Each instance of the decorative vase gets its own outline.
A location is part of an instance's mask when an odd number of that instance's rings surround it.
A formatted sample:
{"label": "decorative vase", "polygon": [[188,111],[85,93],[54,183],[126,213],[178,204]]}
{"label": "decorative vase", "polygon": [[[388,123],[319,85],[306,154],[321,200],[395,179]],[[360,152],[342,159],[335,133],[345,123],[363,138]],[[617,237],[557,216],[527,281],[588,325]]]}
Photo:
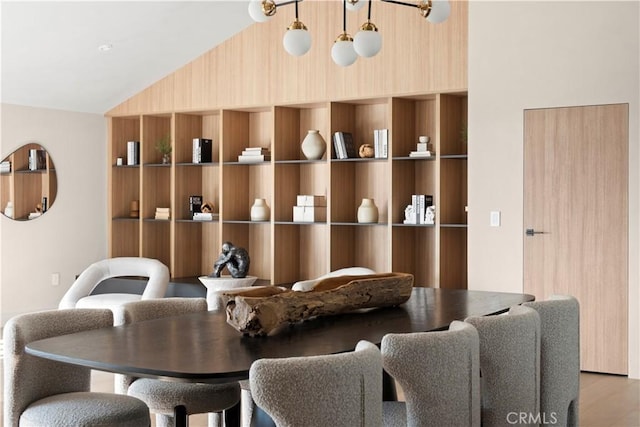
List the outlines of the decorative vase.
{"label": "decorative vase", "polygon": [[378,209],[373,199],[369,198],[363,198],[361,204],[358,208],[357,215],[357,219],[359,223],[378,223]]}
{"label": "decorative vase", "polygon": [[252,205],[250,213],[251,221],[268,221],[270,217],[270,209],[266,202],[265,198],[256,198],[253,205]]}
{"label": "decorative vase", "polygon": [[162,164],[170,164],[171,162],[171,155],[168,153],[162,155]]}
{"label": "decorative vase", "polygon": [[326,150],[326,143],[323,137],[320,135],[318,130],[309,130],[307,136],[303,140],[301,147],[303,153],[307,159],[312,160],[321,160]]}

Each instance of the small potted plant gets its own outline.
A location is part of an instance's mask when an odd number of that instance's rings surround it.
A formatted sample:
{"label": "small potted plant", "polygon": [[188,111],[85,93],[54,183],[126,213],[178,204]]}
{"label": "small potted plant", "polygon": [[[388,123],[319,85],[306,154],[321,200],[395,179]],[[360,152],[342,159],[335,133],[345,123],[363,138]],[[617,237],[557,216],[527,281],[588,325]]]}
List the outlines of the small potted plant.
{"label": "small potted plant", "polygon": [[167,134],[156,142],[156,149],[161,153],[162,157],[162,163],[167,164],[171,162],[171,156],[172,148],[170,134]]}

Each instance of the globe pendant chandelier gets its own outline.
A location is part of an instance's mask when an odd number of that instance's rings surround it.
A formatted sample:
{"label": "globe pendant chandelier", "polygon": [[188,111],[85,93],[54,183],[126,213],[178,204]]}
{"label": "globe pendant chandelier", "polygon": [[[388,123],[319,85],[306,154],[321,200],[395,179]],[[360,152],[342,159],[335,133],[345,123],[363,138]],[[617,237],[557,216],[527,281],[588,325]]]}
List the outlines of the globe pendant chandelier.
{"label": "globe pendant chandelier", "polygon": [[[373,57],[382,49],[382,37],[376,26],[371,20],[372,0],[342,0],[343,12],[342,33],[336,38],[331,50],[331,57],[336,64],[345,67],[351,65],[360,57]],[[283,38],[283,44],[286,51],[292,56],[302,56],[308,52],[312,43],[311,36],[305,25],[299,20],[298,5],[301,0],[291,0],[278,3],[274,0],[250,0],[248,10],[253,20],[257,22],[266,22],[276,14],[278,7],[295,4],[295,19],[287,29]],[[422,17],[432,23],[440,23],[445,21],[450,13],[450,4],[448,0],[419,0],[414,3],[395,0],[379,0],[391,4],[417,8]],[[368,3],[367,21],[361,26],[355,37],[351,37],[346,30],[346,21],[347,11],[357,11],[366,3]]]}

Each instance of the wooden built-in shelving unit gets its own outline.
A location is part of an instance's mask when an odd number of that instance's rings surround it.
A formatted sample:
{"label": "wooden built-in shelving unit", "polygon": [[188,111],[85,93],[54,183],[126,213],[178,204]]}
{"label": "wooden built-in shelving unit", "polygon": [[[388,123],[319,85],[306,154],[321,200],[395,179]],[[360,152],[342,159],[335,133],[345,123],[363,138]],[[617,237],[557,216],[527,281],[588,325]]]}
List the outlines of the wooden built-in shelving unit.
{"label": "wooden built-in shelving unit", "polygon": [[[230,241],[247,249],[251,256],[250,274],[277,284],[312,278],[339,268],[357,265],[379,270],[414,273],[416,286],[467,288],[466,258],[467,150],[461,134],[467,115],[467,93],[453,92],[228,109],[109,117],[110,207],[110,256],[141,256],[157,258],[168,265],[174,278],[209,274],[223,242]],[[389,129],[389,156],[384,159],[332,159],[332,134],[337,131],[353,133],[356,146],[373,142],[374,129]],[[298,194],[325,195],[327,203],[327,222],[293,223],[292,210]],[[436,208],[436,225],[403,225],[405,206],[411,204],[411,194],[432,194]],[[309,129],[317,129],[327,142],[327,152],[322,160],[306,160],[299,147]],[[219,217],[213,221],[193,221],[189,214],[189,195],[202,195],[205,201],[212,202]],[[192,138],[205,138],[213,140],[213,163],[192,164]],[[358,224],[356,215],[361,199],[374,198],[379,210],[379,222],[375,224]],[[272,160],[257,164],[238,163],[238,155],[248,146],[269,147]],[[117,166],[117,157],[126,158],[126,147],[129,140],[141,141],[141,166]],[[430,135],[437,154],[430,158],[409,158],[408,153],[415,149],[419,135]],[[255,198],[265,198],[272,211],[270,221],[254,222],[250,221],[250,209]],[[171,164],[163,164],[154,144],[166,134],[171,135],[173,150]],[[171,220],[154,220],[155,207],[171,207]],[[139,200],[140,218],[129,218],[129,212],[132,200]]]}

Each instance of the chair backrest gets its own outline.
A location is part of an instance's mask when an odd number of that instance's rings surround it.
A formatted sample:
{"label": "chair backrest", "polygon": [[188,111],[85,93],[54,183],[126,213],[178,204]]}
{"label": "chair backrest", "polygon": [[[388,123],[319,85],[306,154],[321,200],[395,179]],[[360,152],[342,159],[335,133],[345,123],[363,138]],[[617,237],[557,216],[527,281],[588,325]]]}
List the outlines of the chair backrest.
{"label": "chair backrest", "polygon": [[483,427],[502,426],[517,423],[521,425],[538,425],[539,411],[540,359],[540,317],[536,311],[527,307],[515,306],[510,309],[508,314],[467,318],[465,321],[475,326],[478,332],[480,340],[481,402],[481,420]]}
{"label": "chair backrest", "polygon": [[359,341],[355,351],[341,354],[276,359],[259,359],[252,364],[249,375],[251,393],[257,405],[267,412],[279,427],[295,426],[316,427],[333,426],[356,427],[360,426],[373,427],[382,425],[382,363],[379,349],[374,345],[365,341]]}
{"label": "chair backrest", "polygon": [[80,299],[89,295],[94,288],[103,280],[114,277],[132,276],[149,277],[143,293],[141,299],[164,298],[170,278],[169,268],[157,259],[138,257],[115,257],[95,262],[85,269],[66,292],[59,304],[59,309],[74,308]]}
{"label": "chair backrest", "polygon": [[384,368],[400,385],[404,393],[406,404],[407,426],[480,426],[480,385],[479,338],[475,327],[468,323],[453,321],[448,331],[399,334],[388,334],[384,336],[381,345]]}
{"label": "chair backrest", "polygon": [[540,392],[540,412],[548,420],[557,420],[557,425],[572,426],[578,426],[578,409],[580,369],[580,346],[579,303],[577,299],[571,296],[552,295],[549,300],[522,304],[537,311],[541,320],[541,369]]}
{"label": "chair backrest", "polygon": [[175,297],[169,298],[143,300],[126,303],[116,309],[114,315],[114,324],[118,325],[123,324],[129,324],[142,321],[162,318],[166,317],[198,312],[207,311],[207,303],[205,298]]}
{"label": "chair backrest", "polygon": [[[207,311],[207,302],[205,298],[163,298],[129,302],[114,308],[114,325],[129,324],[142,321],[203,311]],[[123,394],[127,394],[128,387],[136,380],[136,377],[120,374],[116,374],[114,378],[114,389],[116,393]]]}
{"label": "chair backrest", "polygon": [[27,406],[35,401],[48,396],[71,392],[85,392],[90,390],[90,369],[53,361],[30,355],[25,353],[25,346],[33,341],[87,330],[113,326],[113,313],[106,309],[74,309],[72,310],[55,310],[23,314],[10,319],[4,327],[4,426],[13,427],[18,425],[20,416]]}

